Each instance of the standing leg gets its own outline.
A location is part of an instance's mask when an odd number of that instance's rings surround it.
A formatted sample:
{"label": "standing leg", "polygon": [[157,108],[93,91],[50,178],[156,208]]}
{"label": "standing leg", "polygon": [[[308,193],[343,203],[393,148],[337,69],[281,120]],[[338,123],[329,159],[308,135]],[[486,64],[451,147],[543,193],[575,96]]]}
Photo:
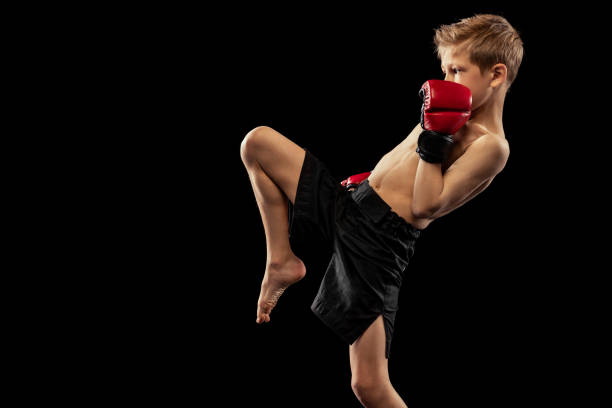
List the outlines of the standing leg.
{"label": "standing leg", "polygon": [[407,406],[391,384],[388,371],[388,361],[385,355],[386,340],[383,319],[381,314],[370,326],[349,348],[352,377],[351,384],[355,394],[365,408],[407,408]]}
{"label": "standing leg", "polygon": [[269,322],[271,311],[286,288],[304,277],[306,272],[303,262],[292,252],[289,241],[288,220],[288,199],[294,204],[301,170],[305,155],[305,150],[270,127],[260,126],[248,132],[241,145],[241,157],[248,173],[260,212],[266,236],[267,254],[266,269],[262,283],[257,310],[257,323]]}

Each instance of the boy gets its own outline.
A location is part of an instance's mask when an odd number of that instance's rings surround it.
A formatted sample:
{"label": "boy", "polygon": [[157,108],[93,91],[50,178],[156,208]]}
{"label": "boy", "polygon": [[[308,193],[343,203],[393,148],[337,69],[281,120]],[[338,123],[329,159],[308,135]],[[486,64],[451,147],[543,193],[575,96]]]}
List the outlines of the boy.
{"label": "boy", "polygon": [[[419,235],[430,223],[469,201],[489,186],[496,175],[504,168],[509,155],[509,146],[504,133],[502,119],[505,96],[517,73],[523,56],[523,45],[518,33],[502,16],[484,14],[471,17],[436,29],[434,40],[445,81],[427,81],[422,88],[423,105],[420,122],[402,142],[382,158],[371,172],[353,177],[339,185],[322,163],[307,150],[295,144],[275,130],[265,126],[257,127],[248,133],[241,144],[241,156],[249,175],[264,226],[267,248],[267,264],[257,308],[257,323],[269,322],[271,311],[286,288],[302,279],[306,272],[305,264],[291,251],[289,235],[310,233],[313,239],[322,239],[332,251],[332,258],[311,308],[315,314],[349,345],[353,391],[365,407],[406,407],[405,403],[391,385],[388,373],[388,360],[401,281]],[[294,207],[288,220],[289,200]]]}

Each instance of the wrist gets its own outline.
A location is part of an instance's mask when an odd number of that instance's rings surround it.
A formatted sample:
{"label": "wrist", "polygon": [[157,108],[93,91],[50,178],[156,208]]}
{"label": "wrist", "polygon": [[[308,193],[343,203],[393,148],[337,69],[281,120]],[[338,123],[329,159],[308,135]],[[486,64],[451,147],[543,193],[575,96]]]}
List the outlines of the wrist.
{"label": "wrist", "polygon": [[444,134],[424,129],[419,136],[416,151],[422,160],[431,163],[441,163],[445,160],[449,153],[453,143],[452,135]]}

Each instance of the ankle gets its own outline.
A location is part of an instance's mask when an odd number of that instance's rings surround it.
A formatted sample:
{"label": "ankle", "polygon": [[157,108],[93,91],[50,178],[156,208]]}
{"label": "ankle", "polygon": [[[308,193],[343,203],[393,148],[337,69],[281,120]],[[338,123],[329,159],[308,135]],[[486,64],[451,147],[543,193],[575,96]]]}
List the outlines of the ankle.
{"label": "ankle", "polygon": [[268,256],[266,263],[266,266],[272,268],[276,268],[286,266],[286,265],[297,261],[298,258],[292,253],[290,253],[285,255],[278,257],[280,256],[276,256],[274,257]]}

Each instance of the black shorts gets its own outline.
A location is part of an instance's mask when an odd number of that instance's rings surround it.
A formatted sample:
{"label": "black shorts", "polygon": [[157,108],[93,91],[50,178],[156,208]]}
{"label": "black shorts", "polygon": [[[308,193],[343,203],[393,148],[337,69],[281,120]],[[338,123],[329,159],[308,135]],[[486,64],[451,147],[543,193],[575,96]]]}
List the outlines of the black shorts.
{"label": "black shorts", "polygon": [[415,228],[394,212],[371,187],[366,179],[356,190],[349,192],[332,176],[325,165],[305,149],[306,153],[299,180],[295,201],[289,212],[289,230],[291,239],[303,242],[313,240],[322,242],[331,254],[331,259],[312,305],[311,310],[334,332],[346,343],[351,344],[368,328],[379,315],[383,315],[386,338],[385,356],[389,358],[395,318],[398,309],[399,293],[405,270],[414,251],[416,241],[421,231]]}

